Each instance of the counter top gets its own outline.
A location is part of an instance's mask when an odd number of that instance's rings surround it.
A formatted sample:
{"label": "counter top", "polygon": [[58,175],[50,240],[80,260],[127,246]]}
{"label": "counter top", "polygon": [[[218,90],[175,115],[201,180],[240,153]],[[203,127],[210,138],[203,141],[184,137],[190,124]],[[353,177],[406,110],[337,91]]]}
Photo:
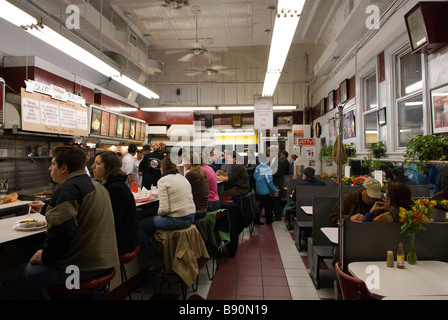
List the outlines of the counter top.
{"label": "counter top", "polygon": [[[16,230],[14,227],[18,220],[27,219],[27,216],[18,216],[4,219],[0,219],[0,244],[22,238],[32,235],[45,232],[47,228],[43,228],[36,230]],[[44,221],[45,217],[38,213],[31,214],[31,219],[41,220]]]}

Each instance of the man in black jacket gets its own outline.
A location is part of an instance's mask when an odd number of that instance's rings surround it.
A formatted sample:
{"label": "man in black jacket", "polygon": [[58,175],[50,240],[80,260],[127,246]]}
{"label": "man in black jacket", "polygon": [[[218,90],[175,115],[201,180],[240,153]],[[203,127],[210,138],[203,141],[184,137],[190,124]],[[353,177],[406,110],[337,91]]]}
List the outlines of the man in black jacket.
{"label": "man in black jacket", "polygon": [[[322,181],[316,178],[315,175],[315,169],[311,167],[306,167],[308,168],[304,169],[303,175],[303,179],[304,180],[298,181],[296,185],[315,186],[325,186],[326,184]],[[294,202],[296,201],[295,188],[292,192],[291,196]]]}

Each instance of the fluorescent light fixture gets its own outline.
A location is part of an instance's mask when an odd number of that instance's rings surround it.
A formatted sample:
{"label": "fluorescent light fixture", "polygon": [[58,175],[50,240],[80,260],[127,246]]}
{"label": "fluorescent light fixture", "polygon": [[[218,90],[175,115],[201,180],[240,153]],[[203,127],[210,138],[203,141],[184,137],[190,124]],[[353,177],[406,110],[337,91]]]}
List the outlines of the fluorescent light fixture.
{"label": "fluorescent light fixture", "polygon": [[224,111],[252,111],[254,110],[254,106],[221,106],[217,108],[219,109],[217,110]]}
{"label": "fluorescent light fixture", "polygon": [[165,107],[142,107],[140,110],[148,112],[183,112],[204,111],[216,111],[216,107],[210,107],[212,106],[205,107],[195,106],[197,107],[191,106],[193,107],[180,107],[169,106]]}
{"label": "fluorescent light fixture", "polygon": [[288,111],[295,110],[298,108],[295,106],[275,106],[274,105],[273,110],[278,111]]}
{"label": "fluorescent light fixture", "polygon": [[[254,110],[254,106],[221,106],[217,108],[219,109],[217,110],[224,111],[252,111]],[[298,108],[295,106],[275,106],[274,105],[273,110],[278,111],[288,111],[295,110]]]}
{"label": "fluorescent light fixture", "polygon": [[[86,50],[77,45],[45,25],[42,27],[27,28],[26,31],[48,44],[97,71],[107,77],[109,77],[127,87],[150,99],[159,99],[158,95],[149,89],[127,76]],[[0,17],[19,27],[26,26],[36,25],[37,19],[4,0],[0,0],[0,6],[2,9],[0,12]]]}
{"label": "fluorescent light fixture", "polygon": [[294,35],[296,31],[305,2],[305,0],[278,0],[276,18],[275,20],[273,34],[271,42],[269,58],[265,81],[262,96],[271,96],[273,95],[283,69]]}
{"label": "fluorescent light fixture", "polygon": [[423,83],[424,82],[420,81],[416,83],[407,87],[406,88],[405,90],[406,94],[410,94],[410,93],[414,92],[423,88]]}
{"label": "fluorescent light fixture", "polygon": [[423,102],[407,102],[406,101],[405,106],[419,106],[423,105]]}

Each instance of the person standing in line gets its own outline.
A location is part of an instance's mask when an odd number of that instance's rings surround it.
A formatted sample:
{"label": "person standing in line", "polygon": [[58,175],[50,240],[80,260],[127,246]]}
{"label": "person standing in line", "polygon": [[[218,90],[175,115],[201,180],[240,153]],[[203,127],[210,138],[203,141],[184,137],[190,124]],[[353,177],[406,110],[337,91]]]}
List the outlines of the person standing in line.
{"label": "person standing in line", "polygon": [[157,186],[158,181],[161,176],[161,170],[160,168],[162,160],[165,158],[164,154],[165,148],[165,144],[162,142],[156,142],[153,146],[153,151],[145,154],[142,160],[139,165],[139,169],[142,173],[142,189],[144,186],[147,190],[151,190],[151,186]]}
{"label": "person standing in line", "polygon": [[133,251],[139,243],[138,236],[138,215],[134,197],[131,191],[126,184],[126,177],[124,173],[120,168],[120,160],[116,153],[109,151],[105,151],[96,155],[94,163],[92,167],[94,177],[101,180],[104,186],[108,191],[110,196],[114,217],[114,221],[118,250],[119,254],[127,253]]}
{"label": "person standing in line", "polygon": [[288,160],[289,153],[285,150],[283,150],[280,155],[281,159],[283,162],[284,171],[284,175],[290,175],[291,173],[289,171],[290,166],[290,162]]}
{"label": "person standing in line", "polygon": [[[274,185],[273,180],[272,170],[267,164],[270,158],[263,154],[260,154],[259,157],[260,164],[256,168],[253,177],[256,183],[256,190],[259,200],[259,211],[265,210],[265,214],[266,224],[273,224],[273,198],[272,196],[277,190]],[[258,219],[255,219],[254,224],[265,224],[261,222],[259,216]]]}
{"label": "person standing in line", "polygon": [[274,197],[274,201],[273,206],[274,216],[273,221],[282,221],[282,210],[281,199],[284,192],[283,188],[284,186],[284,164],[279,157],[278,152],[278,146],[270,146],[270,153],[271,157],[270,166],[273,173],[274,185],[278,191],[278,195],[277,192]]}
{"label": "person standing in line", "polygon": [[29,204],[33,211],[44,215],[48,226],[42,249],[37,251],[27,263],[18,267],[5,277],[3,285],[7,298],[16,299],[42,300],[46,298],[44,292],[45,287],[64,284],[70,274],[66,273],[67,267],[75,265],[79,268],[81,281],[99,276],[111,268],[119,265],[118,252],[114,224],[114,218],[110,198],[106,189],[99,183],[87,176],[85,171],[86,157],[82,150],[76,147],[60,146],[52,150],[53,157],[49,169],[53,181],[58,184],[52,195],[48,205],[41,201],[34,201]]}
{"label": "person standing in line", "polygon": [[135,161],[136,161],[135,157],[134,157],[137,150],[137,147],[135,143],[131,143],[128,147],[128,151],[126,155],[123,157],[122,162],[121,170],[125,173],[126,177],[126,182],[130,189],[132,187],[132,183],[135,181],[136,175]]}

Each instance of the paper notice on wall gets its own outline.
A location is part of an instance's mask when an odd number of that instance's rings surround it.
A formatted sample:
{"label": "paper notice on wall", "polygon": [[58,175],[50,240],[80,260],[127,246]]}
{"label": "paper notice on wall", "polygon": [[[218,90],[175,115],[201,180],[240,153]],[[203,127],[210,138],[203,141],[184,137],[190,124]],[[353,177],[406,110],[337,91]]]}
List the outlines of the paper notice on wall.
{"label": "paper notice on wall", "polygon": [[48,126],[59,126],[59,106],[57,105],[44,102],[41,102],[41,123]]}
{"label": "paper notice on wall", "polygon": [[272,97],[264,97],[260,95],[254,95],[254,126],[255,130],[269,130],[273,129],[274,120],[273,115],[273,104]]}
{"label": "paper notice on wall", "polygon": [[375,170],[374,174],[374,178],[377,180],[382,184],[383,182],[383,171],[381,170]]}
{"label": "paper notice on wall", "polygon": [[350,178],[351,174],[351,166],[345,166],[345,177]]}
{"label": "paper notice on wall", "polygon": [[31,123],[40,123],[40,110],[39,101],[37,100],[32,99],[28,98],[23,98],[22,101],[22,115],[23,121]]}

